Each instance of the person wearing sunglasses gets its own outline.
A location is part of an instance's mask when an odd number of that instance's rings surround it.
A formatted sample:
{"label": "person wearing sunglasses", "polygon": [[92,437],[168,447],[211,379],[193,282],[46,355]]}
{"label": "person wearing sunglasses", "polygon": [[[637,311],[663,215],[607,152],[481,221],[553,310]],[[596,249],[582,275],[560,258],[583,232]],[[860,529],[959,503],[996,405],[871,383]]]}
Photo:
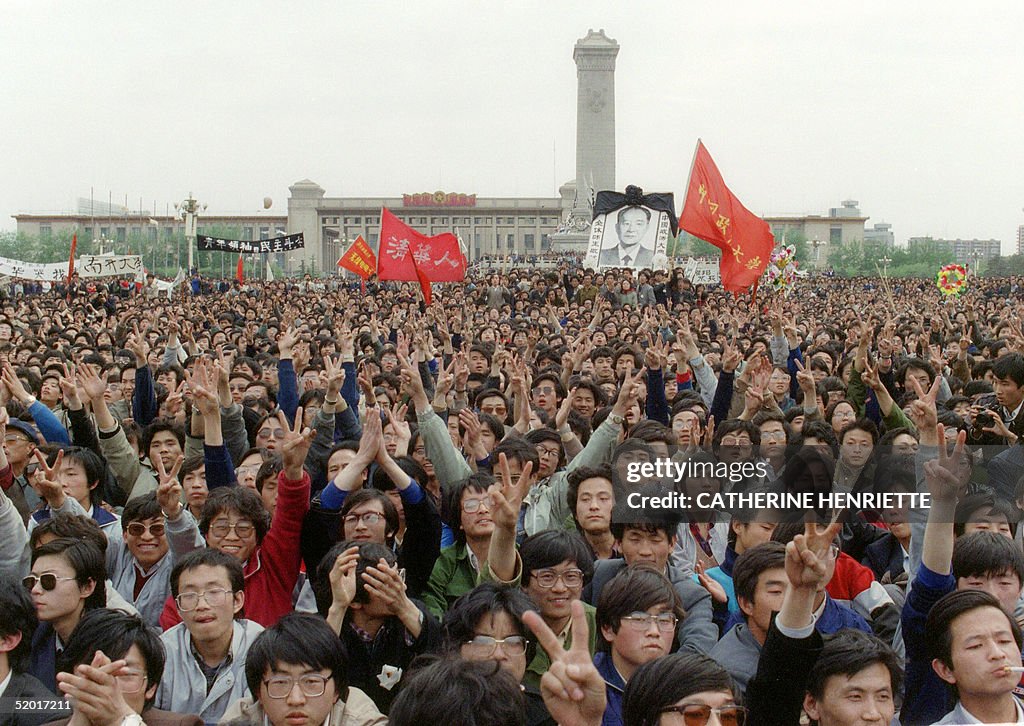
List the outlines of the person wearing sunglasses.
{"label": "person wearing sunglasses", "polygon": [[670,653],[675,645],[676,625],[685,615],[679,597],[672,584],[661,571],[646,565],[624,568],[604,587],[597,604],[596,624],[600,632],[599,651],[594,657],[594,663],[605,682],[607,703],[604,718],[604,724],[620,724],[622,717],[622,697],[627,684],[640,666]]}
{"label": "person wearing sunglasses", "polygon": [[32,549],[30,574],[23,579],[22,584],[31,596],[40,623],[32,638],[32,650],[29,671],[52,691],[56,693],[56,654],[65,647],[85,612],[106,607],[106,571],[103,552],[91,541],[60,538]]}
{"label": "person wearing sunglasses", "polygon": [[204,548],[185,555],[174,567],[171,574],[171,593],[183,621],[165,632],[161,637],[166,654],[164,674],[156,694],[156,703],[159,708],[180,713],[198,714],[206,723],[217,722],[232,703],[248,695],[244,672],[246,654],[257,636],[263,631],[262,625],[242,617],[242,609],[247,602],[242,565],[237,559],[213,548]]}
{"label": "person wearing sunglasses", "polygon": [[107,551],[107,563],[112,583],[119,594],[137,609],[141,618],[151,627],[158,627],[160,615],[170,591],[169,575],[173,566],[173,556],[169,556],[169,550],[164,516],[155,491],[145,496],[129,500],[122,513],[121,520],[123,539],[109,544]]}
{"label": "person wearing sunglasses", "polygon": [[[203,722],[198,716],[164,711],[155,707],[157,690],[164,674],[165,662],[164,648],[157,633],[138,617],[117,611],[101,609],[87,613],[75,629],[67,646],[58,659],[58,693],[71,698],[74,705],[73,719],[80,723],[82,719],[97,726],[113,723],[128,726],[142,722],[152,726],[200,726]],[[109,662],[112,667],[118,661],[125,662],[112,679],[103,677],[101,664]],[[63,719],[49,726],[64,726],[70,721],[69,710],[65,710]]]}
{"label": "person wearing sunglasses", "polygon": [[326,723],[341,726],[383,726],[387,720],[362,690],[350,684],[349,671],[351,661],[340,640],[322,618],[311,614],[292,613],[284,617],[257,637],[246,655],[244,673],[248,691],[245,697],[233,703],[220,722],[230,724],[256,724],[274,726],[321,726]]}
{"label": "person wearing sunglasses", "polygon": [[[0,620],[0,641],[6,645],[0,649],[0,696],[6,703],[18,700],[52,701],[55,697],[39,680],[25,670],[29,666],[32,635],[38,625],[34,606],[28,591],[15,580],[0,574],[0,612],[3,616]],[[31,713],[25,712],[2,717],[5,724],[9,723],[13,726],[34,726],[62,717],[67,711],[49,710],[42,713]]]}
{"label": "person wearing sunglasses", "polygon": [[[680,652],[653,660],[640,667],[626,685],[622,706],[622,723],[626,726],[752,726],[747,709],[743,707],[731,676],[716,661],[705,655]],[[764,723],[783,724],[798,724],[799,718],[791,721],[773,720]]]}

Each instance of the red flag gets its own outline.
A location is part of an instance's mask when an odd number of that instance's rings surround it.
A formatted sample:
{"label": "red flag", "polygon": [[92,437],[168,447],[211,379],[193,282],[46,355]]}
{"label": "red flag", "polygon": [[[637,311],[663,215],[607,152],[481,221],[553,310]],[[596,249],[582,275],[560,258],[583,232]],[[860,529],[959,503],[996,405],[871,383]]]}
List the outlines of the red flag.
{"label": "red flag", "polygon": [[356,240],[337,262],[337,266],[350,271],[361,277],[364,281],[376,272],[377,260],[373,251],[360,235]]}
{"label": "red flag", "polygon": [[726,290],[736,293],[744,291],[757,283],[767,266],[771,252],[775,244],[774,236],[768,224],[745,208],[729,189],[702,142],[698,140],[683,211],[679,219],[679,227],[721,249],[720,273],[722,285]]}
{"label": "red flag", "polygon": [[424,235],[401,222],[387,208],[382,208],[380,240],[377,269],[378,278],[382,280],[419,281],[426,305],[431,303],[430,282],[459,282],[465,278],[466,266],[456,235],[448,233],[432,236]]}
{"label": "red flag", "polygon": [[237,264],[236,274],[236,278],[240,284],[244,284],[244,260],[242,254],[240,254]]}
{"label": "red flag", "polygon": [[69,284],[74,271],[74,265],[77,243],[77,234],[73,234],[73,237],[70,252],[69,265],[67,277],[67,281]]}

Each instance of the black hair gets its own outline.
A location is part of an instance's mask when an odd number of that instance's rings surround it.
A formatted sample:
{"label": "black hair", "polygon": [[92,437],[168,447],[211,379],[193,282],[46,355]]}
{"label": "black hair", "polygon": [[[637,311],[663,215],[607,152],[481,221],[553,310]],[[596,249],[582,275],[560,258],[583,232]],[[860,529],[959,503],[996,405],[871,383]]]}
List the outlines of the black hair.
{"label": "black hair", "polygon": [[928,660],[938,660],[953,669],[952,656],[952,624],[960,616],[970,611],[981,608],[993,608],[1006,618],[1018,650],[1022,648],[1022,635],[1020,627],[1014,618],[1005,612],[996,598],[988,592],[970,589],[955,591],[944,596],[936,602],[929,612],[925,624],[925,639]]}
{"label": "black hair", "polygon": [[856,430],[862,431],[869,434],[872,439],[872,444],[877,444],[879,436],[878,428],[873,421],[865,417],[861,417],[846,425],[840,432],[837,438],[841,445],[847,433]]}
{"label": "black hair", "polygon": [[532,470],[535,476],[539,467],[539,458],[535,445],[517,436],[504,439],[497,444],[491,454],[491,460],[497,463],[499,454],[504,453],[508,461],[515,460],[519,462],[522,469],[528,461],[532,463]]}
{"label": "black hair", "polygon": [[889,671],[892,694],[897,703],[903,692],[903,671],[900,658],[891,647],[876,636],[847,627],[826,640],[820,655],[812,667],[808,676],[807,685],[807,692],[818,701],[823,697],[827,680],[834,676],[852,676],[876,664],[882,665]]}
{"label": "black hair", "polygon": [[594,467],[588,466],[579,467],[568,474],[567,479],[568,486],[566,498],[570,513],[578,530],[582,531],[576,512],[579,488],[583,481],[594,478],[603,478],[610,482],[613,499],[617,497],[618,493],[613,478],[611,468],[606,464]]}
{"label": "black hair", "polygon": [[495,483],[494,477],[484,472],[478,472],[444,489],[442,496],[440,517],[448,525],[454,536],[456,543],[461,544],[465,543],[466,537],[461,523],[462,501],[464,494],[468,491],[476,493],[486,493],[490,486]]}
{"label": "black hair", "polygon": [[526,726],[526,706],[520,687],[513,676],[496,661],[470,661],[457,658],[436,659],[405,678],[402,689],[392,704],[388,716],[389,726],[420,726],[424,724],[447,724],[451,726]]}
{"label": "black hair", "polygon": [[385,537],[386,543],[390,544],[393,540],[400,527],[400,521],[397,509],[389,497],[381,491],[374,489],[361,489],[347,495],[340,513],[342,528],[341,535],[344,539],[344,520],[351,510],[366,503],[376,501],[381,504],[382,510],[386,525],[385,530]]}
{"label": "black hair", "polygon": [[[423,467],[414,459],[410,456],[400,456],[393,458],[395,462],[404,473],[423,488],[425,488],[427,476]],[[372,489],[385,492],[397,489],[396,485],[382,468],[376,467],[371,482]]]}
{"label": "black hair", "polygon": [[526,653],[526,663],[532,662],[536,649],[536,642],[532,633],[522,621],[523,613],[536,607],[521,590],[491,582],[484,582],[458,598],[445,612],[441,623],[443,636],[444,650],[454,655],[460,651],[461,646],[475,636],[477,627],[486,616],[504,613],[508,616],[519,635],[529,641]]}
{"label": "black hair", "polygon": [[786,546],[779,542],[770,541],[758,545],[743,552],[736,558],[733,570],[733,580],[736,598],[741,598],[750,603],[754,602],[758,582],[761,574],[770,569],[785,568]]}
{"label": "black hair", "polygon": [[992,371],[996,378],[1001,379],[1010,379],[1019,387],[1024,386],[1024,355],[1017,353],[1008,353],[999,357],[993,362]]}
{"label": "black hair", "polygon": [[[655,606],[662,605],[667,606],[666,612],[672,612],[678,620],[682,621],[686,615],[679,595],[667,577],[652,566],[640,564],[622,568],[612,579],[603,586],[597,600],[596,626],[599,632],[606,626],[617,634],[622,619],[637,611],[646,611]],[[610,644],[607,639],[599,634],[598,645],[601,650],[610,651]]]}
{"label": "black hair", "polygon": [[207,547],[190,552],[176,562],[170,574],[171,596],[177,598],[179,591],[179,583],[182,573],[204,566],[211,567],[224,567],[227,571],[229,581],[233,593],[244,591],[245,582],[242,564],[234,557],[215,549]]}
{"label": "black hair", "polygon": [[956,579],[968,577],[992,577],[1012,573],[1017,576],[1019,584],[1024,585],[1024,553],[1016,543],[1002,535],[988,531],[976,531],[956,539],[953,549],[952,562],[952,573]]}
{"label": "black hair", "polygon": [[[64,462],[73,462],[82,466],[88,483],[89,489],[90,502],[94,507],[99,505],[102,501],[100,484],[104,481],[106,473],[106,465],[104,460],[90,449],[78,446],[62,448]],[[56,455],[51,455],[48,459],[48,463],[51,467],[56,459]]]}
{"label": "black hair", "polygon": [[349,671],[348,655],[341,639],[321,617],[312,614],[292,612],[285,615],[272,626],[260,633],[248,649],[245,662],[245,674],[247,685],[254,699],[258,700],[263,679],[279,664],[303,665],[315,670],[330,670],[336,694],[340,700],[345,701],[349,695],[348,675]]}
{"label": "black hair", "polygon": [[[623,541],[626,529],[639,529],[649,533],[660,531],[664,534],[667,540],[671,540],[676,534],[683,515],[677,510],[649,507],[630,507],[623,499],[615,504],[612,514],[611,532],[617,541]],[[655,486],[647,486],[641,492],[641,497],[664,495],[664,491]]]}
{"label": "black hair", "polygon": [[62,512],[55,514],[38,524],[33,530],[30,536],[30,547],[34,550],[44,535],[51,534],[58,538],[66,538],[91,542],[105,555],[108,544],[107,536],[96,521],[86,516]]}
{"label": "black hair", "polygon": [[156,496],[156,492],[154,491],[143,496],[130,499],[126,504],[123,510],[120,520],[122,531],[126,531],[130,523],[155,518],[162,517],[162,511]]}
{"label": "black hair", "polygon": [[282,457],[272,456],[271,458],[264,460],[257,472],[255,485],[257,492],[262,493],[264,486],[264,482],[270,477],[277,478],[284,468]]}
{"label": "black hair", "polygon": [[233,486],[231,487],[218,487],[212,490],[203,506],[199,524],[200,533],[206,538],[212,521],[221,514],[227,512],[237,513],[239,517],[251,521],[255,529],[257,544],[261,543],[269,530],[271,523],[271,515],[265,509],[261,498],[257,493],[246,487]]}
{"label": "black hair", "polygon": [[716,661],[706,655],[680,652],[656,659],[641,666],[627,682],[622,703],[622,718],[625,726],[658,726],[662,710],[693,694],[705,692],[727,692],[732,694],[735,703],[740,704],[740,694],[730,674]]}
{"label": "black hair", "polygon": [[34,565],[39,558],[46,556],[60,556],[69,564],[75,573],[76,582],[80,588],[88,585],[90,581],[94,584],[93,591],[84,601],[83,611],[106,607],[106,567],[104,553],[91,541],[66,538],[58,538],[33,549],[31,555],[31,564]]}
{"label": "black hair", "polygon": [[[132,646],[137,646],[145,663],[146,684],[143,690],[146,691],[160,684],[165,666],[165,650],[159,634],[138,616],[105,608],[87,612],[81,619],[73,631],[63,651],[58,655],[56,672],[72,673],[78,665],[90,665],[97,651],[102,651],[112,662],[124,658]],[[151,708],[155,701],[155,696],[145,699],[145,708]]]}
{"label": "black hair", "polygon": [[522,562],[522,584],[524,588],[528,586],[534,570],[554,567],[565,561],[573,562],[583,573],[584,583],[589,582],[593,574],[594,559],[589,547],[577,533],[550,529],[541,531],[529,536],[523,541],[519,551]]}
{"label": "black hair", "polygon": [[38,624],[36,612],[28,590],[5,575],[0,575],[0,612],[4,613],[0,621],[0,637],[6,637],[21,633],[21,641],[7,655],[10,668],[16,673],[23,673],[29,668],[32,639]]}
{"label": "black hair", "polygon": [[169,419],[156,419],[144,428],[141,444],[141,450],[144,455],[148,456],[152,441],[156,434],[167,431],[173,434],[178,441],[180,447],[184,452],[185,446],[185,434],[184,427]]}

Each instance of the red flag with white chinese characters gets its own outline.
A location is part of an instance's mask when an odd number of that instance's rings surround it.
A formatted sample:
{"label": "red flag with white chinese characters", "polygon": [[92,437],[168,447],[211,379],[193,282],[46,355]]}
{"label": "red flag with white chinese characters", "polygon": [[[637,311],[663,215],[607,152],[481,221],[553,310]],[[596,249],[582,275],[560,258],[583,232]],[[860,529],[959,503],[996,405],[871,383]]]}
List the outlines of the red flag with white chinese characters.
{"label": "red flag with white chinese characters", "polygon": [[425,235],[404,224],[387,209],[382,207],[380,239],[377,261],[377,273],[380,280],[419,281],[427,305],[431,304],[430,282],[461,282],[465,277],[466,263],[459,246],[457,236],[449,232],[434,236]]}
{"label": "red flag with white chinese characters", "polygon": [[698,140],[684,207],[679,219],[679,228],[722,249],[720,265],[721,283],[726,290],[736,293],[744,291],[757,283],[767,266],[771,252],[775,245],[774,235],[767,223],[746,209],[727,187],[720,173],[702,142]]}
{"label": "red flag with white chinese characters", "polygon": [[377,264],[376,257],[373,251],[362,237],[358,236],[356,240],[337,262],[337,266],[352,272],[365,280],[375,273]]}

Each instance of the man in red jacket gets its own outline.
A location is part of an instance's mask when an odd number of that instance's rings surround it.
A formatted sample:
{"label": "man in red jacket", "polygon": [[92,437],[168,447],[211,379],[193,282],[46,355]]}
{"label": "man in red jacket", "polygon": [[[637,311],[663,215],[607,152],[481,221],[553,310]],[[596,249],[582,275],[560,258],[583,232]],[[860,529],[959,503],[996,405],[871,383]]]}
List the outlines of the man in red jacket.
{"label": "man in red jacket", "polygon": [[[173,494],[176,481],[167,481],[168,499],[176,503],[177,511],[164,509],[168,533],[195,530],[194,549],[205,545],[235,557],[243,563],[246,600],[245,617],[266,627],[272,627],[279,618],[293,610],[292,595],[301,568],[300,536],[303,520],[309,508],[311,479],[302,467],[315,433],[302,428],[302,408],[297,411],[295,426],[290,427],[282,420],[282,427],[286,432],[282,450],[284,468],[278,478],[278,500],[273,518],[266,512],[258,494],[243,487],[220,487],[210,494],[198,527],[191,515],[184,511]],[[182,621],[172,598],[168,598],[159,623],[165,631]],[[175,552],[176,559],[186,552]],[[161,490],[165,487],[162,477]]]}

